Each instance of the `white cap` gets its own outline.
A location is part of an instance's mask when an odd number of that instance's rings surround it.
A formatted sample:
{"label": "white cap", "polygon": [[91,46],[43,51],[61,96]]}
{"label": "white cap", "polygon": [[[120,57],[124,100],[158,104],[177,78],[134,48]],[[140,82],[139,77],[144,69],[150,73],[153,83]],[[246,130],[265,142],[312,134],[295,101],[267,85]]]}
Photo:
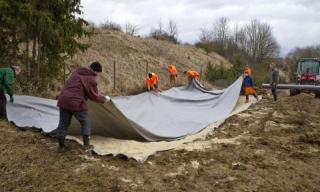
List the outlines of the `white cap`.
{"label": "white cap", "polygon": [[12,66],[15,71],[15,72],[18,76],[21,72],[21,68],[19,67],[21,66],[15,65],[13,66]]}

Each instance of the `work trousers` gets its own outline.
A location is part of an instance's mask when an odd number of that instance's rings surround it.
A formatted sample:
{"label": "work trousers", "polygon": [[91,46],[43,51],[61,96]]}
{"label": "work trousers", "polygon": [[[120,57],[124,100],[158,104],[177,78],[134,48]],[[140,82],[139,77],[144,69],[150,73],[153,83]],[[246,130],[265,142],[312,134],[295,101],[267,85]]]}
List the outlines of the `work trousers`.
{"label": "work trousers", "polygon": [[7,118],[6,105],[7,101],[4,91],[0,89],[0,119],[4,119],[7,120]]}
{"label": "work trousers", "polygon": [[82,135],[86,135],[89,136],[91,131],[91,128],[88,116],[88,112],[86,110],[80,111],[73,111],[67,110],[60,108],[59,111],[60,111],[60,115],[59,124],[57,130],[57,138],[59,138],[64,139],[66,135],[70,124],[73,116],[78,120],[81,126],[82,134]]}
{"label": "work trousers", "polygon": [[275,83],[271,83],[271,91],[273,96],[273,100],[276,101],[277,99],[277,84]]}

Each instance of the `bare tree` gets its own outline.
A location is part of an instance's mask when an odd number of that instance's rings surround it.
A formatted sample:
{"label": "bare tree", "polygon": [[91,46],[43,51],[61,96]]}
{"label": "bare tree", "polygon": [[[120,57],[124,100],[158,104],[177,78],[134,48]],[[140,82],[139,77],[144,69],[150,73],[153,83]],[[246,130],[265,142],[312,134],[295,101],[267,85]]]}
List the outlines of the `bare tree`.
{"label": "bare tree", "polygon": [[245,40],[241,43],[245,43],[245,48],[246,52],[250,57],[252,64],[256,64],[267,58],[271,58],[272,57],[277,56],[279,50],[279,46],[272,34],[272,29],[270,25],[266,23],[262,23],[257,20],[252,20],[250,24],[246,25],[242,31],[241,32],[243,36],[244,34]]}
{"label": "bare tree", "polygon": [[273,58],[277,56],[279,51],[279,46],[272,33],[272,29],[270,25],[266,23],[259,22],[258,20],[253,20],[248,24],[240,28],[237,24],[233,27],[233,32],[230,32],[228,24],[228,18],[222,17],[217,20],[211,29],[201,29],[201,33],[199,37],[199,42],[196,43],[196,46],[204,49],[208,53],[214,51],[226,57],[229,61],[233,62],[238,55],[241,55],[245,60],[245,62],[249,62],[251,64],[256,64],[260,63],[266,59]]}
{"label": "bare tree", "polygon": [[125,33],[130,34],[128,35],[136,36],[138,33],[139,29],[138,25],[135,25],[130,23],[126,23],[125,26]]}
{"label": "bare tree", "polygon": [[213,33],[214,43],[216,44],[217,50],[218,52],[223,54],[227,48],[228,41],[229,35],[228,23],[228,19],[225,17],[220,17],[215,23],[213,27]]}
{"label": "bare tree", "polygon": [[199,36],[199,42],[196,43],[195,46],[201,48],[205,50],[207,54],[208,54],[213,51],[214,51],[213,36],[212,31],[211,31],[207,29],[203,28],[202,30],[201,28],[201,32]]}
{"label": "bare tree", "polygon": [[199,36],[199,39],[201,43],[210,42],[214,41],[213,40],[213,36],[212,31],[208,30],[209,29],[202,28]]}
{"label": "bare tree", "polygon": [[160,20],[158,27],[158,29],[152,29],[150,33],[150,37],[154,38],[158,40],[166,40],[174,43],[178,43],[177,36],[177,27],[175,23],[171,21],[169,22],[168,27],[169,32],[168,33],[165,29],[164,31],[162,23]]}
{"label": "bare tree", "polygon": [[174,39],[178,39],[178,29],[176,23],[172,20],[170,20],[168,24],[168,35],[174,38]]}
{"label": "bare tree", "polygon": [[158,30],[160,34],[164,33],[162,21],[160,20],[158,24]]}
{"label": "bare tree", "polygon": [[301,48],[296,48],[292,50],[288,53],[286,57],[290,59],[296,60],[302,58],[320,58],[320,45],[316,45],[318,46],[309,46]]}
{"label": "bare tree", "polygon": [[233,38],[235,43],[239,48],[240,49],[244,51],[246,51],[247,40],[246,36],[245,31],[244,29],[235,29],[234,38]]}

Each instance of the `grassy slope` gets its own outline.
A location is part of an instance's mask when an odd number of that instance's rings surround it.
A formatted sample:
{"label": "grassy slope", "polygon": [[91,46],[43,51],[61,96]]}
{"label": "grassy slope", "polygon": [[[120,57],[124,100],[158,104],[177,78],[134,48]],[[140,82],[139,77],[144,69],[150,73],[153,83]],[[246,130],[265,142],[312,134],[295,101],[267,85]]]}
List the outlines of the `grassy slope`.
{"label": "grassy slope", "polygon": [[167,65],[172,62],[172,63],[176,64],[179,74],[178,79],[178,84],[186,84],[186,79],[182,74],[183,71],[189,69],[204,70],[208,62],[215,64],[219,64],[221,63],[228,67],[230,63],[216,53],[212,53],[208,55],[202,50],[188,45],[179,45],[164,41],[160,41],[152,39],[135,37],[130,36],[123,33],[108,31],[97,29],[94,34],[89,38],[85,38],[80,41],[90,44],[91,46],[86,52],[78,54],[68,61],[69,65],[73,68],[77,66],[86,65],[94,61],[100,61],[104,66],[103,74],[101,78],[100,86],[105,93],[110,94],[113,88],[113,62],[116,61],[116,84],[117,90],[112,94],[129,94],[134,90],[140,90],[144,85],[144,81],[146,74],[146,64],[148,63],[149,67],[149,71],[159,74],[162,87],[169,88],[169,82],[166,70]]}

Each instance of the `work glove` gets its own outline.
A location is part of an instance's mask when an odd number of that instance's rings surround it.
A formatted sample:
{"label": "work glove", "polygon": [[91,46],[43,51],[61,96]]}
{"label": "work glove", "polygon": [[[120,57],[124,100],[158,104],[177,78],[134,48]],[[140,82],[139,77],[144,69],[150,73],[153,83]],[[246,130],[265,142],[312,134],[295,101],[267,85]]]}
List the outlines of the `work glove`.
{"label": "work glove", "polygon": [[109,96],[105,96],[106,100],[106,102],[110,101],[111,99]]}
{"label": "work glove", "polygon": [[10,96],[10,103],[13,103],[14,101],[14,97],[12,96]]}

